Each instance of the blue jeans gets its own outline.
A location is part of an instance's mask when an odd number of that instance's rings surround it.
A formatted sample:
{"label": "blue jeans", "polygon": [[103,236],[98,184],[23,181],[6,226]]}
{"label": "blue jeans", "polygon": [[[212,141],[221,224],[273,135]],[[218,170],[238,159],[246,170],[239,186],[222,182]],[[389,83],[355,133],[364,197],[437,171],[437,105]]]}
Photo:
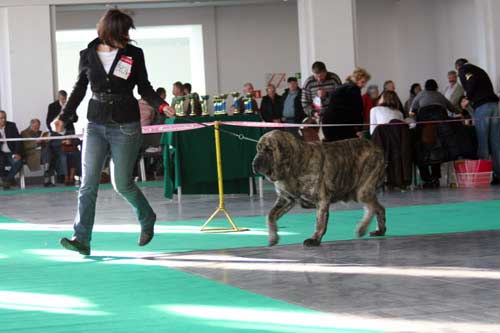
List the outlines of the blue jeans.
{"label": "blue jeans", "polygon": [[4,175],[5,180],[10,181],[14,180],[16,174],[20,171],[23,166],[23,161],[21,160],[16,161],[12,156],[14,154],[10,153],[6,153],[0,152],[0,164],[1,172],[3,173],[6,166],[10,166],[10,170],[6,173],[2,174],[3,177]]}
{"label": "blue jeans", "polygon": [[478,157],[481,159],[489,159],[490,153],[493,162],[493,166],[495,177],[500,177],[500,118],[490,119],[488,117],[496,117],[500,116],[498,103],[488,103],[480,106],[474,110],[474,118],[478,144]]}
{"label": "blue jeans", "polygon": [[88,245],[90,242],[95,215],[96,199],[101,176],[101,172],[108,154],[111,158],[110,166],[111,174],[111,180],[114,188],[131,206],[141,225],[141,231],[152,231],[157,217],[148,202],[133,180],[133,171],[142,142],[142,136],[140,123],[98,125],[94,123],[88,123],[84,133],[82,155],[82,181],[78,197],[78,208],[74,226],[74,236],[82,243]]}

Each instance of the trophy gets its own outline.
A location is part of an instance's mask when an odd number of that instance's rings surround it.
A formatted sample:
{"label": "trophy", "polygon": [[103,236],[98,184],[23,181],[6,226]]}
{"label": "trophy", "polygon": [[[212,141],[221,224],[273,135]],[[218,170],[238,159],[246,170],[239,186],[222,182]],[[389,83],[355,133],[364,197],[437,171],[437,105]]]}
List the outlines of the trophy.
{"label": "trophy", "polygon": [[179,96],[174,98],[175,108],[177,118],[178,117],[184,117],[185,115],[183,106],[185,98],[184,96]]}
{"label": "trophy", "polygon": [[245,112],[247,114],[253,113],[253,96],[251,93],[247,93],[245,96],[244,100]]}
{"label": "trophy", "polygon": [[204,116],[208,116],[209,114],[208,105],[208,101],[210,96],[208,95],[204,95],[202,96],[201,97],[201,101],[202,115]]}
{"label": "trophy", "polygon": [[238,92],[232,92],[231,95],[233,98],[233,106],[234,110],[233,114],[238,114],[239,112],[239,102],[238,98],[240,95],[240,93]]}
{"label": "trophy", "polygon": [[195,109],[195,102],[198,97],[199,96],[195,93],[192,93],[188,95],[191,111],[190,115],[191,117],[195,117],[196,116]]}
{"label": "trophy", "polygon": [[221,97],[221,114],[227,114],[227,102],[228,94],[223,94],[219,97]]}
{"label": "trophy", "polygon": [[213,98],[213,103],[214,115],[218,115],[220,114],[221,104],[221,97],[219,95],[215,95]]}

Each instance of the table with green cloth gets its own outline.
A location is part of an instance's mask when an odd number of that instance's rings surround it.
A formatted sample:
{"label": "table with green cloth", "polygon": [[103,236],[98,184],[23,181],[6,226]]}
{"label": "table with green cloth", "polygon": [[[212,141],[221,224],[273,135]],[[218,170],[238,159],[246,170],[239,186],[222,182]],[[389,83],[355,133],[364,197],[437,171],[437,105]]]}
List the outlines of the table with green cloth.
{"label": "table with green cloth", "polygon": [[[218,190],[214,133],[214,126],[192,130],[167,133],[163,134],[161,142],[164,147],[164,167],[165,171],[164,184],[164,196],[170,199],[179,187],[182,194],[217,194]],[[222,163],[224,186],[224,193],[230,194],[243,193],[250,193],[249,178],[254,176],[251,164],[256,152],[256,143],[247,140],[243,140],[221,131],[220,135]],[[193,121],[200,122],[227,121],[242,121],[261,122],[260,115],[228,115],[193,117],[187,118],[179,117],[165,120],[165,124],[172,124],[189,123]],[[228,130],[256,140],[264,133],[263,128],[257,128],[221,125],[221,129]]]}

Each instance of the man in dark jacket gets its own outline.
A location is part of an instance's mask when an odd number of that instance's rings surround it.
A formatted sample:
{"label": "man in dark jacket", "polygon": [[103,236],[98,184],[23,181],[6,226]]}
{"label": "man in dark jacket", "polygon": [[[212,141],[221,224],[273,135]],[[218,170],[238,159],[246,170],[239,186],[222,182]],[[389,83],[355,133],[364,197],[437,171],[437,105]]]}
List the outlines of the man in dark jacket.
{"label": "man in dark jacket", "polygon": [[[5,111],[0,111],[0,172],[2,176],[2,180],[3,188],[7,190],[11,185],[15,184],[15,176],[23,166],[21,154],[21,141],[14,141],[2,142],[1,139],[20,138],[19,132],[15,123],[7,121],[7,116]],[[9,173],[4,171],[8,165],[10,168]]]}
{"label": "man in dark jacket", "polygon": [[457,59],[455,65],[467,98],[461,107],[466,108],[470,103],[474,109],[474,118],[478,144],[478,157],[481,159],[488,159],[491,153],[493,162],[494,174],[493,185],[500,185],[500,119],[496,118],[492,119],[492,117],[499,117],[500,115],[498,104],[499,99],[494,92],[493,86],[487,73],[482,69],[469,63],[467,59]]}
{"label": "man in dark jacket", "polygon": [[287,81],[288,83],[288,87],[282,96],[283,106],[283,122],[288,123],[301,123],[306,116],[303,108],[301,100],[302,94],[302,90],[299,88],[297,78],[293,77],[289,77]]}

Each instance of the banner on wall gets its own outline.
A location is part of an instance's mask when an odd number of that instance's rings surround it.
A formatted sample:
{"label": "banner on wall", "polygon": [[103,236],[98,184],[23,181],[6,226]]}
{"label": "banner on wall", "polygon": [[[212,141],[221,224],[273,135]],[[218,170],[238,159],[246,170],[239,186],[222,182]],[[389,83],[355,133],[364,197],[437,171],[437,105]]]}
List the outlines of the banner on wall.
{"label": "banner on wall", "polygon": [[269,84],[273,84],[276,88],[278,90],[283,90],[287,88],[287,81],[288,77],[296,77],[298,80],[300,86],[300,73],[266,73],[265,76],[265,87]]}

